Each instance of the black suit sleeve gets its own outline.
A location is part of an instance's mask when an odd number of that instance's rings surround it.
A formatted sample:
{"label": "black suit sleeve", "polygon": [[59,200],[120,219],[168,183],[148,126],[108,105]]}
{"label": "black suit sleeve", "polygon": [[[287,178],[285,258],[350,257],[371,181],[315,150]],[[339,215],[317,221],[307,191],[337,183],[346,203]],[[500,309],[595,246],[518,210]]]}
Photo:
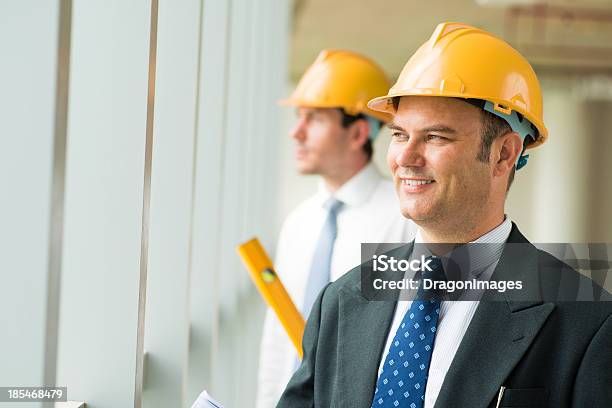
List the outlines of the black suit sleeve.
{"label": "black suit sleeve", "polygon": [[303,354],[303,359],[298,369],[294,374],[287,386],[278,403],[277,408],[310,408],[314,407],[314,380],[318,338],[321,319],[322,300],[329,283],[321,292],[315,302],[307,321],[302,342]]}
{"label": "black suit sleeve", "polygon": [[580,365],[574,386],[572,407],[612,407],[612,320],[609,315],[601,327],[596,333],[588,347]]}

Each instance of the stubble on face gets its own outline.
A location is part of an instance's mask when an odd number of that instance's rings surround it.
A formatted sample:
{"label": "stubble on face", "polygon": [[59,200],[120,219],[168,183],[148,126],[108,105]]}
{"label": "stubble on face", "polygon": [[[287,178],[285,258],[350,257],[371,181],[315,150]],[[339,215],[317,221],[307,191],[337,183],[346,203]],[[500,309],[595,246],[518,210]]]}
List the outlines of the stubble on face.
{"label": "stubble on face", "polygon": [[387,160],[393,176],[402,214],[413,221],[424,229],[450,232],[468,230],[478,223],[488,208],[491,188],[491,172],[489,164],[476,160],[480,145],[480,114],[479,109],[461,101],[449,98],[414,96],[416,97],[402,97],[391,128],[393,136],[389,146]]}
{"label": "stubble on face", "polygon": [[296,143],[295,150],[296,167],[302,175],[325,175],[333,170],[340,157],[346,149],[346,144],[343,138],[345,132],[341,125],[341,115],[337,109],[325,108],[299,108],[298,113],[298,122],[293,132],[293,137]]}

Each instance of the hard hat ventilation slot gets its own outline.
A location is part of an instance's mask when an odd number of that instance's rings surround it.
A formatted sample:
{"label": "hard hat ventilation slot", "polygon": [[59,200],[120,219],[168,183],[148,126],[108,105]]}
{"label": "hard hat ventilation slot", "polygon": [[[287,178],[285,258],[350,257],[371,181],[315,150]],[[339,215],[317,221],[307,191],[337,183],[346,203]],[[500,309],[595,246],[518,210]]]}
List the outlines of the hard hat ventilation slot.
{"label": "hard hat ventilation slot", "polygon": [[493,109],[498,112],[500,112],[505,115],[511,115],[512,111],[512,109],[504,106],[500,104],[495,103],[493,106]]}

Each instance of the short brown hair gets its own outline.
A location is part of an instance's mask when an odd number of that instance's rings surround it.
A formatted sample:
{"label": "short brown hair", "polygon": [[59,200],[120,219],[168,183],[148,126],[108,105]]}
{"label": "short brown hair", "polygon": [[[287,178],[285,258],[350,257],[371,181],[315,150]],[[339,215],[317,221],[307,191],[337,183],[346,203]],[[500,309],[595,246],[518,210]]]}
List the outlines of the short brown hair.
{"label": "short brown hair", "polygon": [[[481,108],[481,143],[480,150],[476,157],[479,161],[488,163],[490,158],[491,148],[493,141],[506,134],[513,131],[509,124],[501,118]],[[508,179],[507,191],[508,191],[513,181],[515,173],[515,168],[513,168],[510,173]]]}
{"label": "short brown hair", "polygon": [[[338,108],[342,116],[341,120],[341,124],[343,128],[348,128],[352,124],[358,120],[362,119],[367,120],[366,116],[360,112],[356,115],[351,115],[346,113],[343,108]],[[362,148],[364,152],[367,156],[368,161],[370,161],[373,155],[373,147],[372,142],[369,138],[364,144]]]}

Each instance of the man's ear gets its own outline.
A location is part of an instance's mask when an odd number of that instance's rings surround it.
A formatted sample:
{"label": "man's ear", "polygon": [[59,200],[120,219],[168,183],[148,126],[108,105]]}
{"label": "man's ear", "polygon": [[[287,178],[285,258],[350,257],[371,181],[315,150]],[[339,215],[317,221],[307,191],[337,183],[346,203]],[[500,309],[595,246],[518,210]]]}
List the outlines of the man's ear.
{"label": "man's ear", "polygon": [[522,150],[522,142],[518,132],[509,132],[497,138],[494,142],[492,152],[493,154],[494,176],[502,176],[508,174],[513,169]]}
{"label": "man's ear", "polygon": [[370,131],[368,121],[364,119],[359,119],[351,124],[350,129],[351,130],[350,137],[350,142],[352,150],[360,150],[367,141],[369,137],[369,133]]}

